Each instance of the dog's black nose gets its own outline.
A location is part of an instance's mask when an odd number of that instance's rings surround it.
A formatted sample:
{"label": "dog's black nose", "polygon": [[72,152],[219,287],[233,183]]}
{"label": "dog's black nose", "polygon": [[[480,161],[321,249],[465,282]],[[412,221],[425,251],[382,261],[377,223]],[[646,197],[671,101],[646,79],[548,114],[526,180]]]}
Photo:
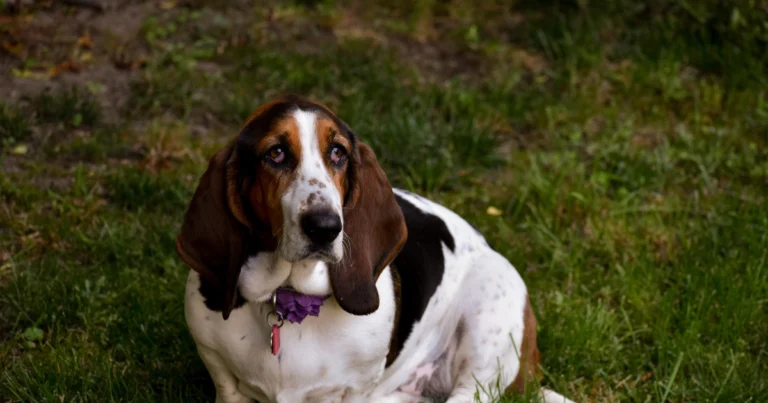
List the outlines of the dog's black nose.
{"label": "dog's black nose", "polygon": [[342,229],[342,223],[339,215],[332,212],[310,212],[301,217],[301,226],[304,233],[315,245],[324,245],[329,243],[335,239]]}

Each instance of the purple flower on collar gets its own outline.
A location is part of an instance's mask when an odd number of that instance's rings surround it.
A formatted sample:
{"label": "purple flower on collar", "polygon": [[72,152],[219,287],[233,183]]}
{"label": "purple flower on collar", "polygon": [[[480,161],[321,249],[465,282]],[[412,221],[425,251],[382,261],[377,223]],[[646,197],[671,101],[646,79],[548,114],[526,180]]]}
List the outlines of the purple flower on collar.
{"label": "purple flower on collar", "polygon": [[276,292],[275,310],[282,317],[293,323],[300,323],[309,315],[318,317],[320,307],[328,296],[312,296],[299,293],[291,289],[285,288],[278,288]]}

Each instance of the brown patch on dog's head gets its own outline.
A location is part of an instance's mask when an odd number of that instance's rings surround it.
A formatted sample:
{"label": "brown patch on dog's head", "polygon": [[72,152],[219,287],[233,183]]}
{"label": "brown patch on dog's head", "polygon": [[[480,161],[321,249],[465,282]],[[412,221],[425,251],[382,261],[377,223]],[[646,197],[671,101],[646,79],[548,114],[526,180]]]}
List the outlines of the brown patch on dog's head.
{"label": "brown patch on dog's head", "polygon": [[353,145],[350,137],[351,133],[345,124],[341,123],[336,117],[332,115],[328,118],[322,118],[317,120],[316,125],[316,130],[320,150],[328,155],[328,158],[324,159],[325,167],[340,195],[342,200],[344,200],[348,191],[346,168],[346,164],[341,166],[335,165],[330,157],[332,153],[341,152],[348,158]]}
{"label": "brown patch on dog's head", "polygon": [[[289,186],[296,178],[296,166],[300,160],[302,152],[297,124],[294,120],[288,117],[284,117],[274,121],[266,132],[250,131],[246,135],[258,137],[254,147],[249,141],[242,141],[241,145],[242,153],[251,154],[249,166],[245,168],[252,172],[253,184],[247,196],[256,218],[267,224],[273,237],[281,227],[283,222],[281,198]],[[270,154],[279,151],[283,153],[284,162],[279,165],[273,163]]]}

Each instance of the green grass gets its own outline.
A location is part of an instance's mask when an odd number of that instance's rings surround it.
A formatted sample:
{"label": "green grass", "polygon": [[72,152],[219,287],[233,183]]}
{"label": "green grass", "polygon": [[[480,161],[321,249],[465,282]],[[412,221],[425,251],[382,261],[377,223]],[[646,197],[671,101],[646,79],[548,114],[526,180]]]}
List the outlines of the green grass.
{"label": "green grass", "polygon": [[[749,5],[680,6],[677,2],[615,0],[598,7],[597,2],[519,2],[513,9],[497,3],[431,2],[353,8],[359,24],[388,40],[324,35],[325,29],[341,29],[350,9],[325,1],[311,9],[294,3],[243,11],[258,17],[237,34],[220,22],[228,7],[160,13],[144,23],[141,35],[152,51],[152,60],[133,83],[118,122],[104,123],[98,98],[82,88],[28,95],[27,102],[0,108],[0,134],[4,144],[28,140],[34,127],[54,131],[40,146],[45,152],[19,156],[3,150],[0,201],[0,401],[211,401],[213,388],[184,325],[182,301],[186,269],[172,247],[186,204],[209,155],[233,135],[251,110],[271,97],[291,90],[330,105],[375,150],[394,184],[438,200],[470,220],[518,269],[527,283],[538,320],[544,384],[578,401],[768,401],[768,114],[765,19],[756,19]],[[458,50],[482,61],[459,78],[429,69],[430,63],[454,64],[450,57],[430,61],[396,51],[413,37]],[[269,12],[282,31],[279,35],[259,18]],[[505,401],[532,401],[532,395],[499,398]],[[493,385],[483,385],[478,392],[498,396]],[[247,30],[246,40],[233,40]],[[486,213],[494,206],[502,215]]]}
{"label": "green grass", "polygon": [[98,123],[101,117],[101,110],[98,104],[91,95],[84,90],[77,87],[72,87],[55,93],[48,91],[42,92],[33,97],[30,102],[31,109],[36,112],[38,121],[49,123],[62,123],[73,127],[77,127],[83,125],[92,126]]}
{"label": "green grass", "polygon": [[28,137],[30,131],[28,122],[20,111],[3,103],[4,104],[0,104],[0,146],[5,146],[13,144],[17,142],[22,141]]}

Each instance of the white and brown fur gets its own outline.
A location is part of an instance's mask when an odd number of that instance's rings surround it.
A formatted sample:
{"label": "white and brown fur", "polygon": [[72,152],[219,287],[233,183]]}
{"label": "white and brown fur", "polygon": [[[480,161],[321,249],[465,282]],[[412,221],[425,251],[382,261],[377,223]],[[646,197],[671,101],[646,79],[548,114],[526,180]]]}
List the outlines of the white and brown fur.
{"label": "white and brown fur", "polygon": [[[416,195],[391,188],[371,149],[356,138],[353,132],[326,107],[291,95],[271,101],[255,111],[238,135],[212,158],[189,207],[176,245],[181,258],[191,267],[186,289],[185,313],[189,329],[215,385],[218,402],[416,402],[432,399],[460,402],[472,401],[479,385],[501,385],[510,393],[518,392],[537,375],[536,324],[524,282],[511,264],[491,248],[473,227],[450,210]],[[277,356],[271,354],[267,316],[272,309],[270,299],[276,288],[289,286],[304,294],[329,295],[318,317],[309,317],[300,324],[286,323],[281,329],[282,348]],[[568,401],[552,391],[542,390],[541,397],[546,402]],[[318,218],[324,224],[306,224],[307,217]],[[344,228],[336,235],[333,222]]]}

